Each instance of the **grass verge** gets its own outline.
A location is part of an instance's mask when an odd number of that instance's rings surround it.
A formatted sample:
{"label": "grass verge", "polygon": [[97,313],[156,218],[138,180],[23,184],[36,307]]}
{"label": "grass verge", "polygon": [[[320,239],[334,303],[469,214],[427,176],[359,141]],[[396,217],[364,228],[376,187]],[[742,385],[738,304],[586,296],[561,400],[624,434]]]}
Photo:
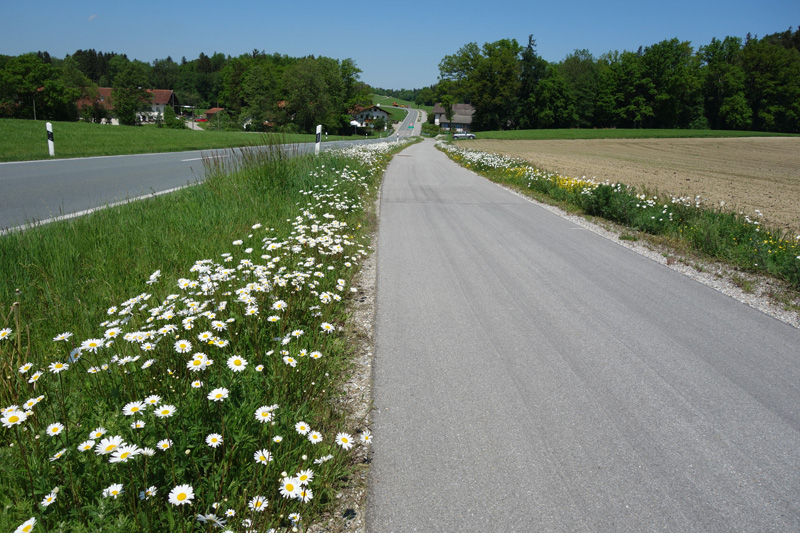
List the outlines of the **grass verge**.
{"label": "grass verge", "polygon": [[756,218],[706,207],[694,198],[668,198],[649,191],[640,191],[621,183],[601,183],[594,180],[570,178],[532,167],[527,162],[493,154],[468,150],[452,144],[440,144],[443,150],[455,161],[495,181],[512,187],[526,194],[567,206],[570,210],[605,219],[642,233],[657,236],[674,242],[708,258],[725,262],[746,272],[765,273],[783,280],[796,290],[800,290],[800,236],[792,235],[778,229],[765,227]]}
{"label": "grass verge", "polygon": [[[277,142],[290,143],[315,142],[315,134],[268,134],[240,132],[177,130],[152,126],[135,127],[102,125],[83,122],[53,122],[55,158],[66,158],[217,149],[252,146]],[[45,121],[37,121],[13,119],[0,119],[0,162],[49,159]],[[329,136],[327,140],[332,141],[359,137]]]}
{"label": "grass verge", "polygon": [[352,449],[369,444],[371,436],[364,426],[342,427],[345,416],[334,407],[347,371],[350,349],[344,337],[349,283],[367,253],[368,223],[365,205],[373,200],[392,145],[386,143],[311,156],[286,157],[280,150],[249,151],[235,163],[209,164],[206,182],[170,195],[103,210],[78,218],[0,237],[0,303],[4,310],[0,324],[0,362],[5,380],[0,388],[3,427],[0,431],[0,502],[3,506],[0,529],[10,531],[31,519],[47,531],[190,531],[224,525],[234,528],[297,528],[302,532],[335,501],[335,494],[350,468]]}

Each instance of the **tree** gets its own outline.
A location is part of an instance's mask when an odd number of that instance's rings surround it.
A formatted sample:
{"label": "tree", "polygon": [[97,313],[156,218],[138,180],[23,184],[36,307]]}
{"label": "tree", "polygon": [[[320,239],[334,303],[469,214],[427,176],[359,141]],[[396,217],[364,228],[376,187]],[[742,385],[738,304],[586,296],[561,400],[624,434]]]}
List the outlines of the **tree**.
{"label": "tree", "polygon": [[0,104],[7,115],[18,118],[40,118],[37,114],[37,106],[40,111],[43,105],[42,96],[39,90],[44,86],[45,82],[54,78],[57,70],[51,65],[46,63],[36,53],[28,53],[9,59],[0,73]]}
{"label": "tree", "polygon": [[139,61],[129,61],[123,56],[116,56],[110,60],[111,67],[110,71],[113,75],[113,84],[112,99],[115,113],[121,125],[137,125],[137,114],[144,109],[148,96],[146,89],[149,79],[149,65]]}
{"label": "tree", "polygon": [[441,97],[441,105],[445,112],[445,116],[447,121],[449,130],[453,133],[453,126],[452,128],[454,113],[454,106],[455,100],[454,95],[446,94]]}
{"label": "tree", "polygon": [[425,87],[419,91],[415,101],[417,105],[426,105],[431,106],[435,104],[435,92],[433,87]]}
{"label": "tree", "polygon": [[165,59],[158,59],[154,61],[151,71],[151,79],[149,85],[153,89],[165,89],[174,90],[178,81],[180,73],[178,64],[173,61],[169,56]]}
{"label": "tree", "polygon": [[624,52],[615,57],[615,61],[610,64],[610,69],[606,81],[611,92],[610,99],[611,110],[614,115],[614,125],[617,126],[637,128],[641,127],[654,116],[652,105],[653,84],[651,79],[645,74],[641,50],[637,52]]}
{"label": "tree", "polygon": [[598,99],[600,87],[600,69],[599,64],[588,50],[576,50],[571,54],[558,66],[559,75],[562,76],[570,94],[570,98],[574,103],[574,110],[576,121],[576,126],[584,128],[591,127],[595,124],[595,109]]}
{"label": "tree", "polygon": [[167,105],[164,112],[163,117],[163,123],[165,127],[172,129],[185,129],[185,125],[184,121],[180,118],[176,116],[175,112],[172,106]]}
{"label": "tree", "polygon": [[527,46],[522,51],[520,57],[520,76],[518,100],[519,104],[516,114],[518,127],[525,129],[534,128],[537,122],[537,109],[535,101],[535,94],[538,84],[545,77],[548,62],[539,56],[536,51],[536,42],[533,35],[529,35]]}
{"label": "tree", "polygon": [[647,47],[641,57],[642,75],[649,81],[647,92],[642,94],[652,111],[651,118],[644,118],[647,126],[663,128],[687,128],[697,119],[703,115],[700,71],[698,58],[694,54],[690,43],[673,38]]}
{"label": "tree", "polygon": [[344,99],[344,82],[338,61],[326,57],[314,58],[309,57],[302,59],[287,69],[284,78],[284,88],[288,102],[287,111],[301,131],[312,132],[317,124],[322,124],[327,131],[338,131],[348,124],[346,103]]}
{"label": "tree", "polygon": [[483,58],[470,76],[472,91],[472,103],[475,108],[472,125],[479,130],[488,130],[507,129],[514,126],[513,120],[515,115],[520,84],[520,69],[519,56],[522,49],[515,39],[504,39],[491,43],[485,43],[482,49]]}
{"label": "tree", "polygon": [[703,91],[706,116],[712,129],[749,129],[752,122],[752,112],[745,96],[745,74],[742,63],[742,40],[737,37],[726,37],[721,41],[715,38],[707,45],[700,48],[699,55],[703,63]]}
{"label": "tree", "polygon": [[765,39],[760,40],[748,39],[743,48],[743,67],[745,74],[745,85],[746,97],[753,112],[753,129],[760,131],[776,131],[790,133],[800,132],[800,53],[797,49],[784,47],[780,44],[774,44]]}
{"label": "tree", "polygon": [[40,114],[40,118],[58,121],[78,121],[78,116],[77,101],[81,94],[80,89],[66,86],[58,79],[46,80],[40,92],[40,96],[42,104]]}
{"label": "tree", "polygon": [[535,119],[534,128],[567,128],[574,127],[577,122],[577,116],[573,99],[566,81],[561,75],[556,65],[547,65],[545,77],[539,81],[533,94],[529,101],[535,110]]}
{"label": "tree", "polygon": [[144,109],[147,95],[146,91],[140,88],[115,88],[112,92],[112,99],[114,107],[114,111],[121,125],[128,125],[133,126],[138,124],[137,114]]}
{"label": "tree", "polygon": [[384,131],[386,128],[386,119],[383,117],[379,117],[372,122],[372,126],[375,131]]}
{"label": "tree", "polygon": [[483,56],[479,47],[474,41],[465,45],[454,54],[445,56],[439,64],[440,80],[448,82],[448,91],[459,101],[467,103],[471,102],[472,98],[472,90],[473,74],[483,60]]}

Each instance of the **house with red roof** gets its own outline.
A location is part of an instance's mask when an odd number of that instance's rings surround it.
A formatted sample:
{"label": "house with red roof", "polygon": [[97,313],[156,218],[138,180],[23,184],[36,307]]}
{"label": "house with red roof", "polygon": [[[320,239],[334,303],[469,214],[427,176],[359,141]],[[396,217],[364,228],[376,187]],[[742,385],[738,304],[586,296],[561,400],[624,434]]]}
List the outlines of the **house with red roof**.
{"label": "house with red roof", "polygon": [[[144,109],[139,114],[139,120],[142,122],[153,122],[159,115],[163,116],[167,106],[172,106],[174,111],[180,105],[177,98],[172,90],[154,89],[146,89],[147,97],[145,98]],[[103,107],[108,111],[113,111],[114,107],[112,93],[114,88],[104,87],[98,87],[95,100],[83,98],[76,103],[79,110],[97,103]]]}

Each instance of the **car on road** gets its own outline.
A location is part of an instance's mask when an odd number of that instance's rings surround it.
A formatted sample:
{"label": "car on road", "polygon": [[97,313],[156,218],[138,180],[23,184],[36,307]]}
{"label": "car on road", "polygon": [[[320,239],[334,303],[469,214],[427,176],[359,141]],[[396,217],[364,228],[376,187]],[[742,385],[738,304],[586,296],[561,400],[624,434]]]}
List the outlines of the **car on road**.
{"label": "car on road", "polygon": [[476,138],[474,134],[473,133],[469,133],[463,132],[465,133],[454,133],[453,136],[453,140],[468,139],[474,139]]}

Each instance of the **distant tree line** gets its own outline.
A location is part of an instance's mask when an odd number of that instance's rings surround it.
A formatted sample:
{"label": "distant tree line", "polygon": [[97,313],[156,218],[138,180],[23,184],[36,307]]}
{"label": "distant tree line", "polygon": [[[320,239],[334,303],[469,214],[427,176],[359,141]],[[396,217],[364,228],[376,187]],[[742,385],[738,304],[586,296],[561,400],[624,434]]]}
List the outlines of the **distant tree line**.
{"label": "distant tree line", "polygon": [[523,46],[513,39],[505,39],[479,46],[473,41],[440,61],[439,83],[417,92],[417,104],[448,100],[473,104],[475,111],[473,129],[486,130],[545,128],[709,128],[800,133],[800,30],[790,30],[760,38],[724,37],[695,50],[690,43],[671,39],[631,52],[611,52],[595,58],[588,50],[577,50],[558,63],[550,63],[538,55],[533,37]]}
{"label": "distant tree line", "polygon": [[370,104],[370,88],[360,81],[361,71],[352,59],[340,60],[313,56],[298,58],[256,50],[236,57],[216,53],[210,56],[201,53],[198,58],[190,61],[184,57],[178,63],[169,57],[148,63],[130,59],[124,54],[98,52],[92,50],[79,50],[63,59],[53,58],[46,52],[9,56],[0,55],[0,117],[64,120],[93,119],[93,114],[102,114],[101,105],[78,110],[77,101],[96,101],[97,87],[112,87],[115,113],[130,116],[125,105],[140,106],[144,89],[169,89],[174,91],[179,102],[202,111],[211,107],[223,107],[227,112],[225,123],[238,129],[246,122],[254,129],[274,129],[290,132],[311,132],[316,124],[322,124],[327,131],[350,130],[348,111],[358,104]]}

